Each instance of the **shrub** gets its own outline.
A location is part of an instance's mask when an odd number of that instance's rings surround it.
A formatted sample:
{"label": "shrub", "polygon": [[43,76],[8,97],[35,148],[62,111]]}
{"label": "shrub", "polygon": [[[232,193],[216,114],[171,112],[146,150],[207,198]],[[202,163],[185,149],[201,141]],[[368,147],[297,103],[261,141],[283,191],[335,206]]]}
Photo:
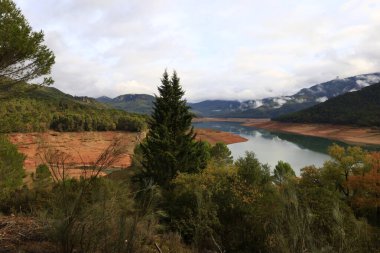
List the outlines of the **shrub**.
{"label": "shrub", "polygon": [[0,203],[8,199],[12,193],[22,185],[22,180],[24,175],[23,164],[25,158],[24,155],[19,153],[15,145],[9,142],[9,140],[4,136],[0,136]]}

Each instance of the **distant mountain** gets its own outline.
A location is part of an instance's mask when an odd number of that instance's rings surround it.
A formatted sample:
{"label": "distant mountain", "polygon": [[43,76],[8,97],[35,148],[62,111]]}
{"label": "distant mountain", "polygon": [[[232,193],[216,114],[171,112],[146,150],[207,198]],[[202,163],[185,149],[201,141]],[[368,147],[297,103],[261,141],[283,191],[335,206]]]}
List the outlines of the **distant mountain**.
{"label": "distant mountain", "polygon": [[232,112],[236,111],[240,108],[241,104],[239,101],[217,100],[207,100],[197,103],[189,103],[189,105],[194,113],[198,115],[205,116],[211,116],[221,114],[228,112]]}
{"label": "distant mountain", "polygon": [[[235,100],[207,100],[196,103],[188,103],[192,110],[196,115],[206,117],[224,117],[263,118],[272,118],[298,111],[308,108],[344,93],[356,91],[380,81],[380,71],[379,73],[365,74],[342,79],[338,78],[327,82],[318,84],[311,87],[302,89],[293,95],[289,96],[270,97],[262,99],[241,101]],[[104,96],[96,99],[97,101],[108,105],[114,108],[136,113],[151,114],[153,103],[156,97],[145,94],[127,94],[112,98]]]}
{"label": "distant mountain", "polygon": [[380,81],[380,73],[373,73],[341,79],[338,78],[327,82],[315,85],[309,88],[305,88],[291,96],[287,96],[273,97],[255,100],[248,100],[241,102],[237,101],[219,100],[211,100],[190,104],[196,113],[202,116],[213,117],[241,117],[264,118],[271,118],[308,108],[315,105],[342,94],[359,90],[365,87]]}
{"label": "distant mountain", "polygon": [[98,101],[104,103],[117,109],[121,109],[129,112],[145,114],[150,114],[152,110],[153,104],[154,99],[155,101],[155,97],[150,95],[144,94],[125,94],[112,99],[108,97],[104,96],[95,99]]}
{"label": "distant mountain", "polygon": [[347,93],[328,100],[312,107],[301,111],[275,118],[274,120],[285,122],[310,123],[320,123],[343,124],[363,126],[373,126],[380,127],[380,82],[378,83],[364,88],[358,91]]}
{"label": "distant mountain", "polygon": [[112,102],[112,98],[110,98],[106,96],[101,96],[103,97],[96,98],[96,100],[102,103],[108,103]]}

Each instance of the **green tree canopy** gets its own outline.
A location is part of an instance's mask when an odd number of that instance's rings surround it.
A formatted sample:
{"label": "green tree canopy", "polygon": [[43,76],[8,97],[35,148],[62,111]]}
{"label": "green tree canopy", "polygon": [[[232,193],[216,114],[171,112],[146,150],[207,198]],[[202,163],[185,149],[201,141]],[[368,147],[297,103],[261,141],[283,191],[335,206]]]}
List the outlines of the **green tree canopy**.
{"label": "green tree canopy", "polygon": [[54,53],[43,44],[44,40],[44,35],[42,31],[34,32],[22,13],[11,0],[0,0],[0,85],[11,85],[24,81],[29,81],[38,79],[39,85],[49,85],[54,82],[50,76],[51,68],[55,61]]}
{"label": "green tree canopy", "polygon": [[233,162],[233,157],[230,150],[229,149],[226,144],[219,142],[212,147],[211,146],[210,152],[211,158],[215,160],[218,164],[223,165],[232,164]]}
{"label": "green tree canopy", "polygon": [[296,176],[294,171],[291,167],[290,164],[282,161],[279,161],[275,168],[273,172],[273,180],[277,185],[281,185],[288,181],[290,179],[295,177]]}
{"label": "green tree canopy", "polygon": [[183,98],[184,92],[180,85],[180,80],[175,71],[170,79],[166,70],[161,80],[162,84],[158,89],[159,93],[155,100],[151,121],[149,125],[150,129],[145,141],[142,145],[142,150],[144,158],[142,162],[145,177],[151,178],[156,183],[162,186],[167,186],[170,181],[176,176],[177,172],[184,172],[188,173],[197,172],[206,166],[207,155],[205,155],[206,150],[205,145],[200,142],[195,141],[195,135],[191,123],[193,115],[190,112],[186,102]]}
{"label": "green tree canopy", "polygon": [[0,203],[4,198],[8,198],[11,193],[22,185],[22,181],[24,174],[23,163],[25,158],[24,155],[20,154],[15,146],[7,140],[6,136],[0,135]]}

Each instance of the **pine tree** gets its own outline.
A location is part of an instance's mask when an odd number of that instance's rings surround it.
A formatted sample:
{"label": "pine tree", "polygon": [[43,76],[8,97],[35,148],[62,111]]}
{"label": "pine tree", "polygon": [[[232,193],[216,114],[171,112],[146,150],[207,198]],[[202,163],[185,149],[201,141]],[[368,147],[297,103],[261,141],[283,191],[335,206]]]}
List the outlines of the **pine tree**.
{"label": "pine tree", "polygon": [[159,93],[154,104],[153,109],[152,118],[149,124],[150,129],[144,142],[141,147],[142,148],[143,158],[142,164],[144,168],[143,176],[151,179],[160,186],[167,187],[170,181],[175,177],[178,172],[194,173],[205,167],[208,154],[203,143],[195,141],[195,134],[191,123],[193,115],[189,110],[185,99],[183,99],[184,93],[180,85],[180,80],[175,71],[170,79],[166,70],[161,80],[162,84],[158,89]]}
{"label": "pine tree", "polygon": [[50,76],[51,68],[55,61],[54,53],[44,45],[44,35],[42,31],[38,32],[32,31],[32,28],[23,15],[21,11],[12,0],[0,0],[0,85],[5,85],[11,87],[18,83],[23,82],[32,81],[36,84],[45,85],[50,85],[54,82]]}

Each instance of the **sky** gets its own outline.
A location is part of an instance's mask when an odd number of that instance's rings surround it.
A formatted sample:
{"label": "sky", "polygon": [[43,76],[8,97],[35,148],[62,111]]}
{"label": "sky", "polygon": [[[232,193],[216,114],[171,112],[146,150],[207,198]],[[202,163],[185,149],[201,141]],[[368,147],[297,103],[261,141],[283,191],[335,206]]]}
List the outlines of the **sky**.
{"label": "sky", "polygon": [[380,0],[184,0],[14,0],[34,29],[44,31],[46,45],[55,52],[56,60],[52,73],[56,88],[73,95],[98,97],[103,95],[111,97],[129,93],[157,94],[157,88],[164,70],[177,71],[188,100],[194,102],[206,99],[220,99],[241,100],[293,94],[302,88],[339,77],[346,77],[380,71]]}

